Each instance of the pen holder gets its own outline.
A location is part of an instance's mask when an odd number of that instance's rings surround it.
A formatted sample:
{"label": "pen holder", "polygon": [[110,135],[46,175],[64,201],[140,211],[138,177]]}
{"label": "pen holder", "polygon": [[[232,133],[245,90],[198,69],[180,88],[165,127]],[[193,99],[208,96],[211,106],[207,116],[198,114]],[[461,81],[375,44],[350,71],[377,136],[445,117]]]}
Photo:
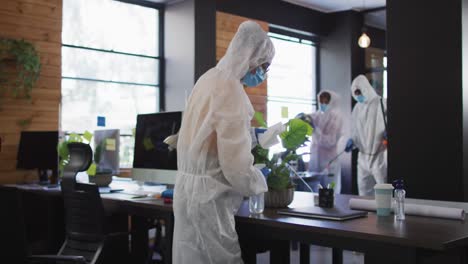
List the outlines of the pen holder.
{"label": "pen holder", "polygon": [[328,208],[333,208],[334,206],[334,189],[329,189],[321,188],[323,189],[319,189],[319,207]]}

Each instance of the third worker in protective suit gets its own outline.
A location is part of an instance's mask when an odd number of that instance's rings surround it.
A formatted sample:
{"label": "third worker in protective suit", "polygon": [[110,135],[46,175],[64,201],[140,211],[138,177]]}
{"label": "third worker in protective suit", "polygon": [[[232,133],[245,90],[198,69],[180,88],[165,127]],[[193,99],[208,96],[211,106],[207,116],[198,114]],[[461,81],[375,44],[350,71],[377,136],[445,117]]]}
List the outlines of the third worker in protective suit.
{"label": "third worker in protective suit", "polygon": [[354,107],[352,114],[352,136],[348,141],[345,150],[348,152],[355,148],[359,149],[357,169],[359,195],[364,196],[373,196],[374,192],[373,188],[376,183],[387,183],[387,163],[386,130],[385,126],[386,114],[386,101],[379,96],[364,75],[360,75],[353,80],[351,87],[352,96],[358,102]]}
{"label": "third worker in protective suit", "polygon": [[311,153],[309,167],[309,171],[316,172],[321,172],[325,171],[331,176],[324,175],[321,181],[322,186],[327,186],[330,182],[335,182],[335,193],[340,193],[341,189],[341,165],[339,159],[337,159],[330,163],[337,155],[337,144],[342,135],[342,124],[343,120],[342,113],[340,110],[340,99],[338,95],[330,91],[324,90],[318,94],[320,111],[311,114],[311,121],[314,128],[310,153]]}
{"label": "third worker in protective suit", "polygon": [[266,73],[274,55],[274,47],[268,36],[257,23],[249,21],[241,24],[230,44],[225,55],[216,66],[201,76],[195,85],[187,104],[177,142],[178,160],[178,171],[174,193],[174,213],[175,221],[173,245],[173,263],[178,264],[235,264],[242,263],[240,246],[235,228],[234,216],[242,202],[243,198],[266,192],[268,188],[263,173],[253,166],[254,159],[251,153],[251,132],[250,122],[255,113],[243,86],[254,87],[266,80]]}

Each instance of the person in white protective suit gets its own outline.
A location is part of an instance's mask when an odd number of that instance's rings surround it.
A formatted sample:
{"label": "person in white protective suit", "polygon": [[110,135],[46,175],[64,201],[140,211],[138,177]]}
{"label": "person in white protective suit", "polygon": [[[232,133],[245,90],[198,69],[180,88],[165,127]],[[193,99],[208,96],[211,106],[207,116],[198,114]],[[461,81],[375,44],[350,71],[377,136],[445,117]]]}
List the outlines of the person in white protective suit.
{"label": "person in white protective suit", "polygon": [[328,174],[333,174],[333,176],[324,175],[321,181],[321,185],[325,187],[332,182],[336,184],[334,189],[335,193],[340,193],[341,189],[341,165],[339,159],[332,160],[338,156],[337,146],[338,142],[343,135],[342,131],[343,115],[341,110],[340,112],[340,99],[338,95],[332,91],[324,90],[318,94],[319,106],[320,110],[309,115],[310,121],[314,129],[310,151],[309,171],[314,172],[325,172]]}
{"label": "person in white protective suit", "polygon": [[215,67],[206,72],[196,83],[187,104],[177,142],[178,160],[178,170],[174,193],[174,206],[175,226],[173,242],[173,263],[178,264],[219,264],[242,263],[240,246],[235,228],[234,217],[239,208],[244,197],[256,195],[267,191],[267,185],[263,173],[253,166],[253,157],[251,153],[251,131],[250,122],[255,112],[242,85],[255,86],[263,82],[274,55],[274,47],[268,36],[256,22],[247,21],[240,25],[224,56]]}
{"label": "person in white protective suit", "polygon": [[373,196],[374,192],[373,188],[375,184],[387,183],[387,150],[386,143],[387,137],[385,124],[386,112],[386,102],[377,94],[364,75],[360,75],[352,81],[351,89],[353,98],[358,102],[355,106],[352,112],[352,135],[346,145],[346,151],[348,152],[355,148],[359,149],[357,169],[358,177],[358,185],[359,195],[364,196]]}

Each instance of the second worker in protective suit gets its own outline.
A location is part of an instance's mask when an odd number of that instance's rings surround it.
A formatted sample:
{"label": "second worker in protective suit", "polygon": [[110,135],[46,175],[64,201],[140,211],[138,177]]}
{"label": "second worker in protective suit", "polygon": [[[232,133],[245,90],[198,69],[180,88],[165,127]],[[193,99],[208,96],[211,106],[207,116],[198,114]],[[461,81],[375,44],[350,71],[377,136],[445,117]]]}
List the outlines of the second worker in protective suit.
{"label": "second worker in protective suit", "polygon": [[334,193],[340,193],[341,189],[341,165],[339,159],[336,159],[337,155],[337,145],[343,133],[342,132],[343,115],[340,109],[340,97],[335,93],[327,90],[323,90],[318,95],[319,107],[319,111],[306,115],[302,113],[297,116],[307,122],[309,122],[314,129],[310,151],[309,171],[314,172],[326,172],[327,175],[323,175],[320,181],[321,185],[325,187],[332,182],[335,182]]}
{"label": "second worker in protective suit", "polygon": [[358,102],[354,107],[352,114],[352,137],[348,140],[345,151],[349,152],[355,148],[359,149],[357,169],[359,195],[364,196],[373,196],[374,192],[373,188],[375,184],[387,183],[387,160],[386,133],[385,121],[386,119],[386,101],[379,96],[364,75],[360,75],[353,80],[351,87],[352,96]]}
{"label": "second worker in protective suit", "polygon": [[177,142],[178,158],[178,171],[174,193],[174,213],[175,221],[173,245],[173,263],[178,264],[234,264],[242,263],[241,252],[235,227],[234,217],[239,208],[244,197],[256,195],[267,191],[267,184],[262,172],[254,167],[251,149],[250,121],[255,113],[243,86],[252,87],[259,85],[266,79],[266,73],[274,55],[274,47],[268,36],[257,23],[249,21],[241,24],[227,50],[225,55],[216,66],[200,77],[193,90],[187,104]]}

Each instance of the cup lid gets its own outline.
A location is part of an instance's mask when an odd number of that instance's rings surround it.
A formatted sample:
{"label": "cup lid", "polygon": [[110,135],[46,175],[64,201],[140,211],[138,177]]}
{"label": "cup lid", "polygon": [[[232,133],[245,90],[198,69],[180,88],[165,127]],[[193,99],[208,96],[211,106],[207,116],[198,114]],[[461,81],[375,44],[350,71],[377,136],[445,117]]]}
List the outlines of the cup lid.
{"label": "cup lid", "polygon": [[395,188],[391,185],[393,184],[376,184],[374,187],[374,189],[381,189],[392,190]]}

